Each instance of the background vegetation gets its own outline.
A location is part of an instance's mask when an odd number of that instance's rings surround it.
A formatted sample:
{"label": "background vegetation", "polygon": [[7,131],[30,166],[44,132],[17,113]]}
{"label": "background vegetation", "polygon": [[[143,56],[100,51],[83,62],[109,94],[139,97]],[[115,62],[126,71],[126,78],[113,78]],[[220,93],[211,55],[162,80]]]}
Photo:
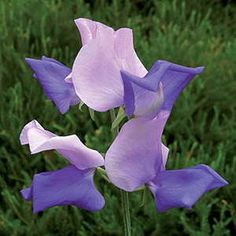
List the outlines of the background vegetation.
{"label": "background vegetation", "polygon": [[56,207],[36,215],[32,215],[31,204],[23,201],[19,193],[22,188],[29,185],[34,173],[54,169],[65,166],[65,161],[53,152],[38,154],[31,158],[28,148],[20,146],[18,138],[23,125],[33,119],[37,119],[44,127],[60,135],[77,134],[87,145],[104,153],[111,143],[111,135],[108,114],[95,113],[96,122],[91,121],[86,106],[81,111],[75,106],[65,115],[60,115],[54,106],[46,97],[24,61],[24,57],[39,57],[43,55],[56,58],[71,66],[80,46],[79,34],[73,22],[75,18],[86,17],[103,22],[116,28],[127,26],[133,28],[137,53],[148,69],[156,59],[166,59],[181,64],[192,66],[206,65],[206,70],[185,91],[178,101],[164,133],[164,139],[171,150],[167,168],[181,168],[203,163],[210,165],[230,182],[229,186],[206,194],[192,210],[176,209],[163,214],[157,213],[151,195],[147,194],[146,199],[142,205],[142,193],[130,193],[131,202],[132,228],[134,235],[187,235],[198,236],[213,235],[217,236],[236,235],[235,201],[236,179],[236,59],[236,6],[234,2],[208,0],[196,0],[192,1],[182,0],[149,0],[119,1],[47,0],[43,1],[29,0],[0,0],[0,179],[0,235],[122,235],[119,193],[116,189],[98,178],[99,185],[106,198],[106,207],[98,213],[89,213],[74,207]]}

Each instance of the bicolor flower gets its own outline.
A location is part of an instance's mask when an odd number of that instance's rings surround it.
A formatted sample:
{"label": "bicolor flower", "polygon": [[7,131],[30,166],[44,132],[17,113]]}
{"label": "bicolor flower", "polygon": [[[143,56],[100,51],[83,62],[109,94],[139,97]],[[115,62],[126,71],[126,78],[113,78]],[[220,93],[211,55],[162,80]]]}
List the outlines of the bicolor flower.
{"label": "bicolor flower", "polygon": [[46,130],[35,120],[33,120],[24,127],[20,136],[21,145],[29,144],[30,150],[32,154],[40,152],[54,149],[66,159],[69,161],[70,165],[62,169],[54,171],[45,172],[34,175],[32,183],[30,187],[22,190],[21,193],[25,200],[31,200],[33,203],[33,209],[34,213],[42,211],[50,207],[61,205],[74,205],[89,211],[96,211],[102,209],[105,203],[104,198],[96,188],[93,179],[96,167],[104,165],[104,160],[101,154],[96,151],[86,147],[76,135],[64,136],[58,136]]}
{"label": "bicolor flower", "polygon": [[112,108],[123,105],[123,99],[124,91],[123,84],[120,73],[120,70],[125,70],[134,75],[142,77],[146,75],[147,71],[137,56],[134,49],[133,42],[133,34],[131,29],[127,28],[121,28],[116,31],[109,27],[101,23],[86,19],[79,18],[81,19],[74,20],[80,32],[83,46],[79,52],[74,62],[72,69],[72,80],[77,94],[86,105],[95,110],[100,111],[106,111]]}
{"label": "bicolor flower", "polygon": [[160,111],[155,119],[138,118],[130,119],[121,129],[118,135],[110,147],[106,154],[105,161],[105,169],[112,183],[123,190],[132,192],[146,184],[153,193],[159,211],[165,211],[171,208],[180,207],[191,208],[194,203],[206,192],[212,189],[225,186],[228,183],[212,169],[205,165],[199,165],[194,167],[178,170],[165,170],[165,164],[167,160],[168,150],[161,142],[161,136],[166,122],[169,116],[169,111]]}
{"label": "bicolor flower", "polygon": [[166,61],[158,60],[144,77],[139,77],[134,74],[131,74],[127,71],[121,71],[121,75],[124,83],[124,103],[126,110],[128,116],[134,115],[138,117],[142,116],[152,118],[154,118],[158,113],[161,110],[171,111],[173,105],[179,95],[187,85],[195,76],[199,74],[203,71],[204,67],[199,67],[195,68],[187,67],[179,65]]}
{"label": "bicolor flower", "polygon": [[80,101],[79,97],[76,95],[73,84],[64,79],[71,73],[71,69],[65,66],[65,65],[54,59],[43,56],[41,59],[26,58],[26,61],[31,68],[34,72],[34,76],[39,82],[48,98],[54,102],[59,111],[63,114],[69,110],[70,106],[78,104]]}

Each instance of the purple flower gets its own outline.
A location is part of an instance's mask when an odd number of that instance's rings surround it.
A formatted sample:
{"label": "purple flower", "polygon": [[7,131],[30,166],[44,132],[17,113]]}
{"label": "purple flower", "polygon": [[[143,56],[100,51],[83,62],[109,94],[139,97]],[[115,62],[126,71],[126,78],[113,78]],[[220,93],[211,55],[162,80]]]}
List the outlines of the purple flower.
{"label": "purple flower", "polygon": [[77,104],[81,101],[76,94],[72,83],[65,81],[65,78],[71,73],[71,69],[67,67],[58,61],[54,59],[43,56],[40,60],[30,58],[26,58],[26,61],[31,68],[34,72],[34,76],[39,82],[43,88],[44,91],[48,98],[54,102],[60,112],[63,114],[68,111],[70,106]]}
{"label": "purple flower", "polygon": [[129,120],[121,129],[120,132],[110,147],[106,154],[105,161],[105,169],[112,183],[118,187],[126,191],[134,191],[146,184],[150,188],[155,198],[159,211],[165,211],[168,209],[176,207],[184,207],[189,208],[206,192],[212,189],[224,186],[228,183],[207,165],[200,165],[190,168],[178,170],[165,170],[165,165],[168,153],[168,148],[161,143],[161,136],[166,122],[169,116],[170,111],[162,111],[158,113],[157,117],[151,120],[142,117]]}
{"label": "purple flower", "polygon": [[120,73],[120,70],[125,70],[137,76],[144,77],[147,71],[140,61],[135,52],[133,45],[133,37],[132,30],[128,28],[122,28],[115,31],[110,27],[98,22],[79,18],[81,19],[74,20],[80,32],[83,45],[74,62],[72,69],[72,78],[76,93],[86,105],[95,110],[100,111],[106,111],[112,108],[123,105],[123,95],[124,91],[123,84]]}
{"label": "purple flower", "polygon": [[46,130],[35,120],[33,120],[24,127],[20,136],[21,145],[29,144],[30,149],[32,154],[40,152],[54,149],[69,161],[70,165],[60,170],[45,172],[34,175],[33,181],[31,187],[22,190],[21,192],[24,199],[33,201],[33,208],[34,214],[53,206],[64,205],[74,205],[90,211],[96,211],[102,209],[105,203],[103,196],[98,191],[94,183],[93,178],[96,168],[96,167],[104,165],[104,159],[97,151],[87,148],[79,139],[76,135],[73,135],[61,137],[54,134]]}
{"label": "purple flower", "polygon": [[166,61],[158,60],[152,67],[148,73],[142,78],[135,75],[130,74],[129,72],[121,71],[121,75],[124,83],[124,103],[126,108],[126,112],[128,116],[134,115],[137,116],[143,116],[151,118],[154,118],[160,110],[166,110],[171,111],[173,105],[179,95],[189,82],[197,75],[203,71],[203,67],[192,68],[179,65]]}

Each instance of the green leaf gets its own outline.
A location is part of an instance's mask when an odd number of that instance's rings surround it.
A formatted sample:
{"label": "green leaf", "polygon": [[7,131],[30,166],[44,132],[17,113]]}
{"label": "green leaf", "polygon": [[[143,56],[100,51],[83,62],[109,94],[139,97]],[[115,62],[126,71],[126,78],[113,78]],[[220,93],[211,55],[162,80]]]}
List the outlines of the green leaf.
{"label": "green leaf", "polygon": [[119,125],[126,116],[124,109],[121,107],[120,107],[117,115],[115,119],[112,124],[111,130],[112,128],[112,130],[117,128],[118,126],[119,128]]}
{"label": "green leaf", "polygon": [[92,120],[95,121],[95,113],[93,109],[89,108],[89,113]]}
{"label": "green leaf", "polygon": [[79,110],[82,111],[82,108],[85,103],[81,101],[79,104]]}

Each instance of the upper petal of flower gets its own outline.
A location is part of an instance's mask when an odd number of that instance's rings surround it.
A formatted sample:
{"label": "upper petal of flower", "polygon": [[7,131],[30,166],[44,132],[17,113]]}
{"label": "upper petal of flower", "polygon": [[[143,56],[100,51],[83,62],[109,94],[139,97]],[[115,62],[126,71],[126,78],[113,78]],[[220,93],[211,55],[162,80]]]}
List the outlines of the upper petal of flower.
{"label": "upper petal of flower", "polygon": [[[133,113],[138,116],[143,116],[143,111],[145,111],[146,116],[150,116],[150,111],[149,107],[152,102],[155,106],[155,101],[158,101],[158,96],[160,101],[156,106],[156,110],[162,109],[171,111],[173,105],[179,95],[186,86],[195,76],[203,71],[204,67],[199,67],[195,68],[187,67],[175,64],[167,61],[160,60],[155,63],[147,74],[143,78],[133,75],[126,71],[121,71],[121,75],[124,82],[124,101],[128,115],[130,115]],[[157,94],[158,90],[163,91],[162,93]],[[127,92],[131,95],[126,95]],[[159,89],[161,84],[161,90]],[[153,114],[153,109],[151,111]],[[140,114],[140,110],[142,111]]]}
{"label": "upper petal of flower", "polygon": [[72,70],[72,80],[77,94],[86,105],[95,110],[101,112],[109,110],[111,108],[118,107],[123,104],[123,88],[122,82],[120,78],[119,66],[114,57],[114,53],[107,42],[107,47],[105,47],[95,41],[90,42],[92,43],[87,44],[81,49],[74,62]]}
{"label": "upper petal of flower", "polygon": [[49,99],[53,101],[61,113],[63,114],[68,111],[70,106],[79,103],[80,100],[76,94],[74,89],[73,84],[66,83],[64,80],[67,75],[71,73],[71,69],[67,67],[58,61],[52,58],[42,57],[42,59],[40,60],[30,58],[26,58],[26,61],[33,71],[34,71],[34,75],[41,85],[45,93]]}
{"label": "upper petal of flower", "polygon": [[80,33],[82,44],[83,45],[84,45],[90,42],[91,40],[96,38],[97,34],[97,32],[102,32],[107,30],[113,32],[114,30],[110,27],[103,24],[99,22],[94,21],[89,19],[83,18],[79,18],[75,20],[75,23]]}
{"label": "upper petal of flower", "polygon": [[150,120],[142,118],[136,118],[129,121],[121,128],[120,132],[110,147],[106,154],[105,161],[105,168],[109,178],[110,178],[111,182],[120,188],[129,191],[133,191],[154,178],[157,172],[164,168],[165,161],[162,160],[162,151],[165,153],[165,158],[167,157],[168,151],[162,149],[161,141],[161,137],[168,114],[165,111],[158,114],[157,118]]}
{"label": "upper petal of flower", "polygon": [[208,165],[200,165],[184,169],[176,170],[169,170],[160,172],[155,178],[153,182],[150,182],[150,188],[155,198],[157,208],[160,212],[167,211],[168,209],[180,207],[191,208],[194,203],[206,192],[213,189],[225,186],[229,183],[224,179],[212,169]]}
{"label": "upper petal of flower", "polygon": [[135,53],[133,46],[133,39],[132,30],[127,28],[122,28],[116,31],[109,27],[97,22],[85,19],[77,19],[76,23],[80,31],[83,44],[84,45],[78,54],[74,62],[72,69],[72,79],[76,92],[83,102],[91,108],[98,111],[105,111],[123,104],[123,83],[121,79],[120,71],[121,69],[129,71],[129,72],[138,76],[144,76],[147,72]]}
{"label": "upper petal of flower", "polygon": [[95,186],[93,179],[95,169],[79,170],[72,165],[59,170],[40,173],[35,175],[33,181],[31,188],[24,189],[20,192],[25,200],[33,200],[33,209],[34,213],[42,211],[50,207],[56,206],[69,205],[74,205],[86,210],[91,211],[97,211],[103,208],[105,201],[102,195],[98,191]]}
{"label": "upper petal of flower", "polygon": [[94,150],[86,147],[80,140],[76,135],[62,136],[58,136],[46,130],[35,120],[34,120],[25,125],[20,135],[20,140],[22,145],[29,144],[30,149],[32,154],[37,153],[42,151],[51,150],[55,149],[56,150],[67,159],[70,163],[74,165],[79,169],[83,170],[84,169],[101,166],[104,164],[104,160],[101,154]]}

